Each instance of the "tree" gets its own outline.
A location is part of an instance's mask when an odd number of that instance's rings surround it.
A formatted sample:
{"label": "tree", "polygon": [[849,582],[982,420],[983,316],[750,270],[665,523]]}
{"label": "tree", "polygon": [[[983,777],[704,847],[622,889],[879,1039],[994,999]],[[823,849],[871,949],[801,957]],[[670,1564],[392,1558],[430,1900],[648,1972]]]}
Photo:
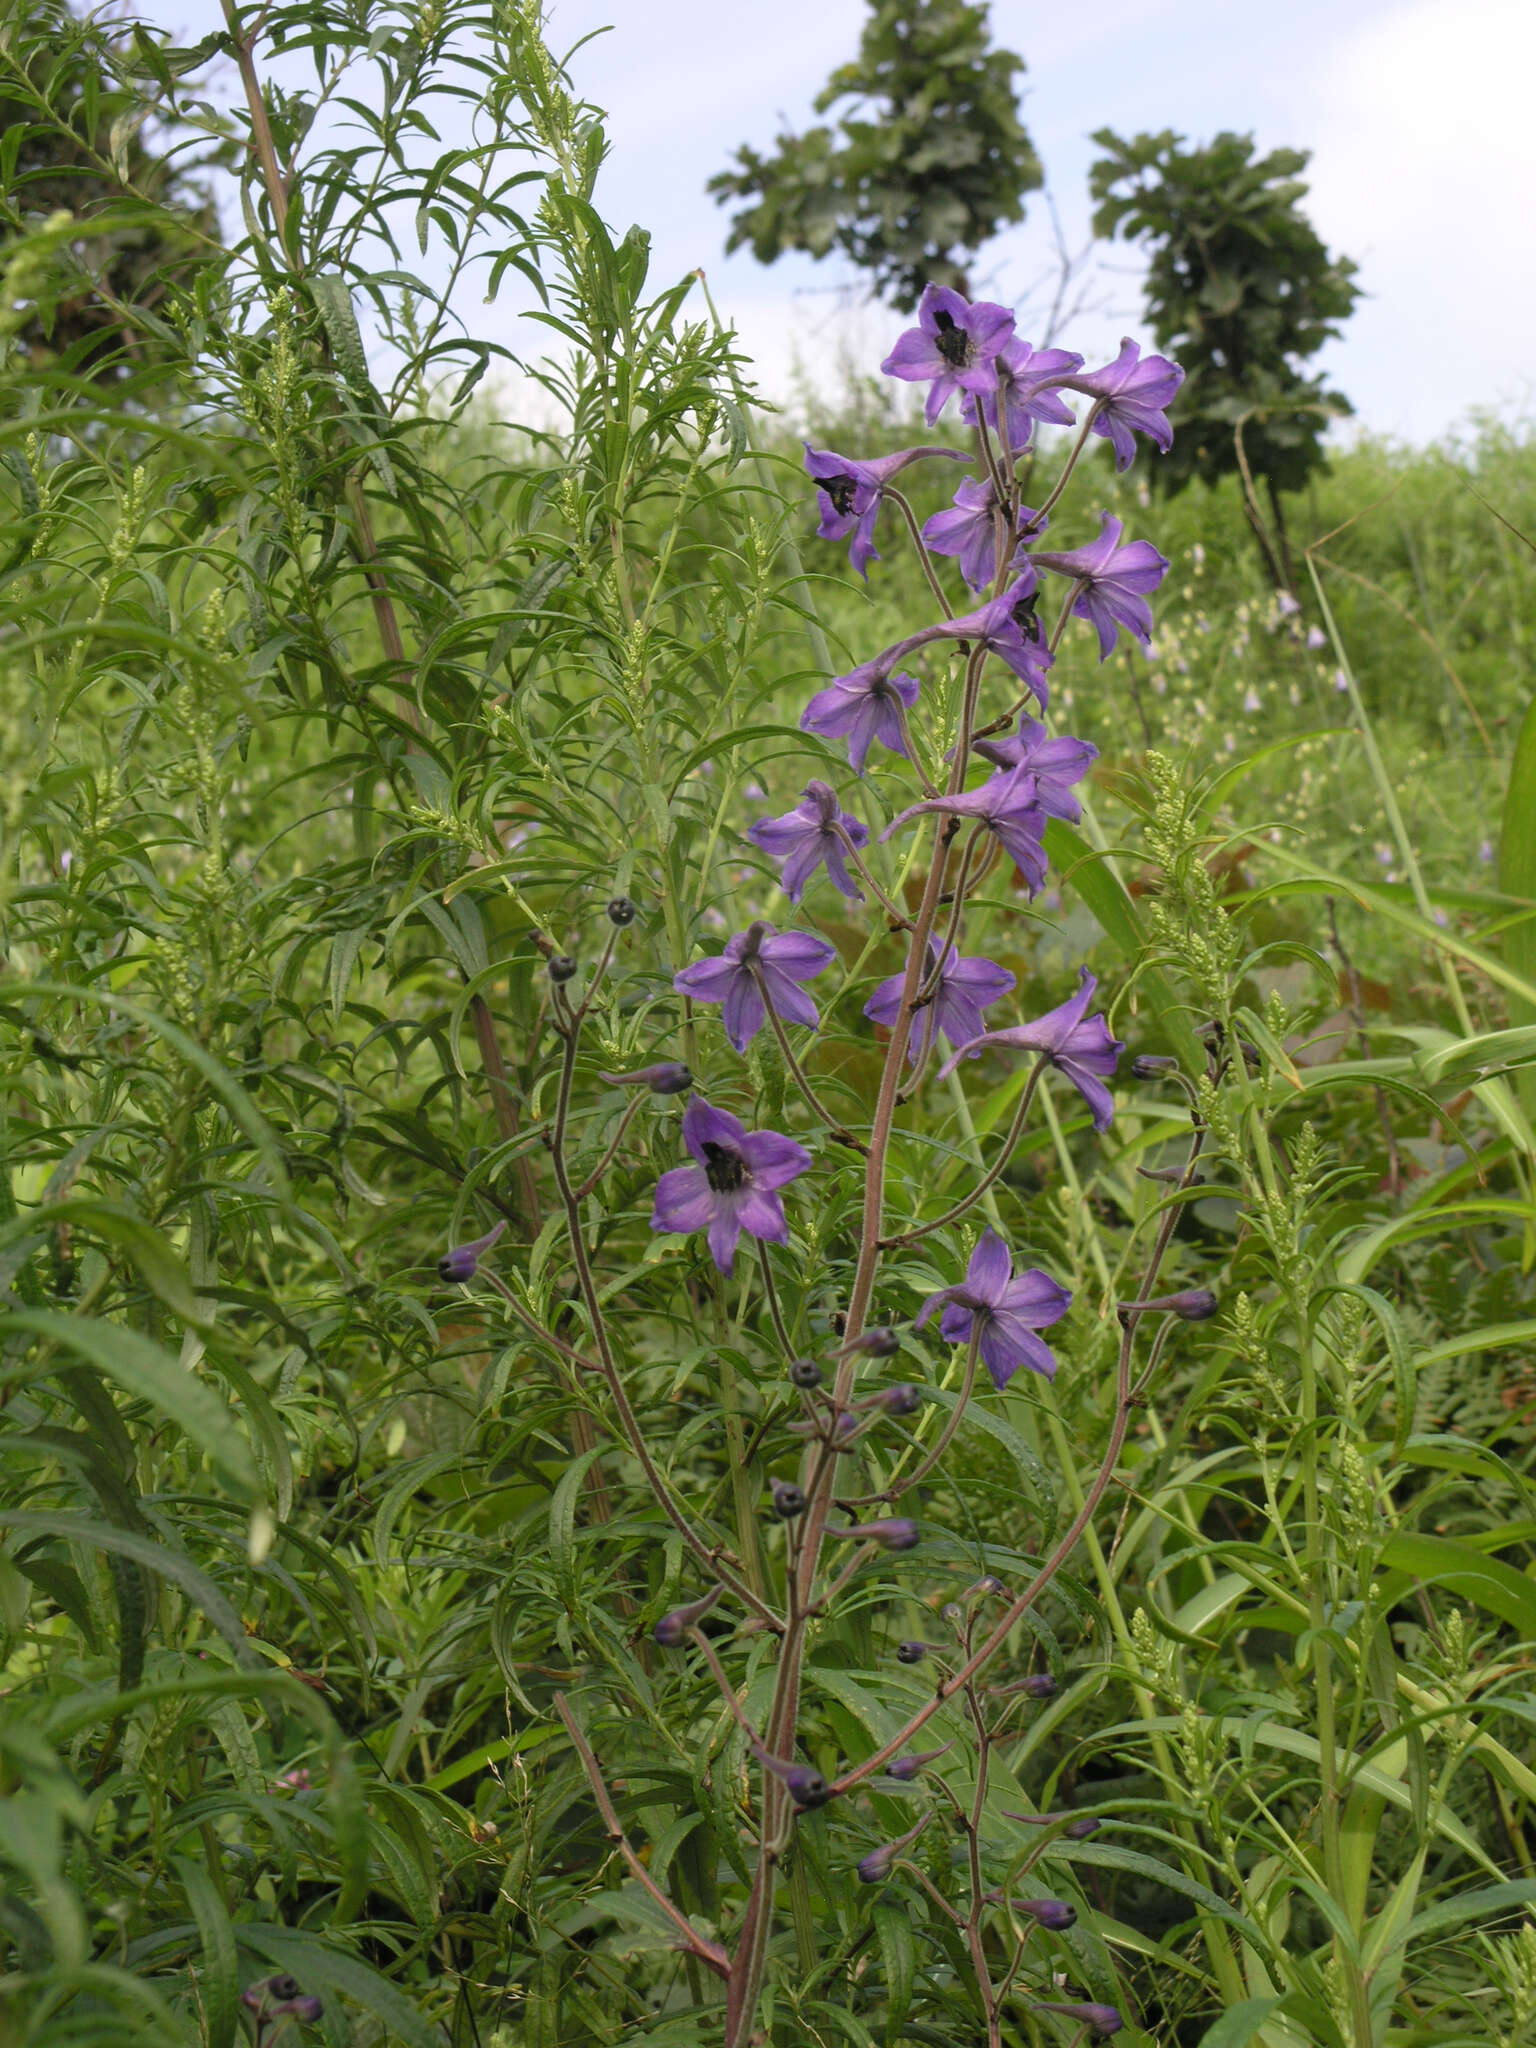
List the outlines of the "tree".
{"label": "tree", "polygon": [[726,249],[748,244],[765,265],[798,248],[819,260],[836,250],[871,275],[873,288],[903,311],[913,308],[929,280],[968,290],[965,259],[1004,225],[1024,218],[1023,195],[1043,185],[1041,164],[1020,117],[1012,76],[1025,68],[1022,58],[990,46],[987,5],[964,0],[872,0],[857,59],[835,71],[814,105],[818,114],[850,99],[856,106],[832,125],[781,136],[768,157],[743,145],[730,169],[708,181],[717,202],[752,200],[734,216]]}
{"label": "tree", "polygon": [[[1196,477],[1210,484],[1233,471],[1243,475],[1246,511],[1277,583],[1293,582],[1280,493],[1299,490],[1327,464],[1322,438],[1330,421],[1353,411],[1348,399],[1302,368],[1349,316],[1360,293],[1352,260],[1331,255],[1299,205],[1308,188],[1300,178],[1310,153],[1280,149],[1256,160],[1254,137],[1224,132],[1203,148],[1170,131],[1124,140],[1106,128],[1092,138],[1106,153],[1089,172],[1096,234],[1147,244],[1152,254],[1145,287],[1147,312],[1158,345],[1176,355],[1186,373],[1174,415],[1178,433],[1171,456],[1158,470],[1162,487],[1174,493]],[[1277,532],[1271,542],[1253,492],[1256,479],[1263,478]]]}
{"label": "tree", "polygon": [[170,97],[173,79],[201,66],[223,40],[215,35],[190,51],[160,45],[138,25],[119,23],[104,14],[78,21],[62,0],[21,0],[0,32],[0,234],[51,252],[43,266],[28,264],[24,295],[29,309],[6,326],[36,365],[53,360],[75,374],[110,381],[133,365],[141,367],[156,353],[152,326],[134,317],[135,310],[151,315],[170,290],[218,248],[218,223],[211,196],[193,175],[228,156],[227,146],[179,141],[171,151],[156,150],[143,138],[145,89]]}

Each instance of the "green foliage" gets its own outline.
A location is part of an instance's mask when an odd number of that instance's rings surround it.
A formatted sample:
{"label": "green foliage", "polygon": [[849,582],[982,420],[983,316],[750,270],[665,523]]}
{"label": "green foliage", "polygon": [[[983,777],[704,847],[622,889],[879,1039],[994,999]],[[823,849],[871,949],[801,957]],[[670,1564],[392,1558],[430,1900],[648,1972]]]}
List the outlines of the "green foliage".
{"label": "green foliage", "polygon": [[1348,401],[1303,367],[1349,316],[1359,295],[1353,262],[1330,254],[1301,209],[1307,152],[1280,149],[1255,160],[1253,138],[1223,131],[1208,146],[1190,147],[1172,130],[1125,139],[1105,128],[1092,138],[1105,152],[1089,172],[1096,233],[1142,243],[1151,251],[1146,286],[1147,313],[1159,346],[1170,350],[1186,372],[1174,413],[1175,449],[1156,474],[1163,488],[1175,491],[1197,477],[1208,484],[1245,466],[1274,492],[1300,490],[1325,467],[1323,437],[1331,421],[1352,411]]}
{"label": "green foliage", "polygon": [[[655,1619],[706,1583],[669,1503],[719,1556],[776,1584],[787,1534],[761,1505],[802,1456],[783,1348],[753,1260],[722,1279],[698,1243],[650,1230],[656,1175],[679,1162],[677,1105],[603,1080],[654,1058],[688,1058],[710,1097],[816,1153],[771,1268],[792,1349],[828,1351],[859,1231],[859,1163],[814,1124],[776,1047],[736,1060],[712,1011],[683,1016],[671,976],[748,915],[791,918],[744,827],[822,774],[871,820],[911,795],[888,755],[858,789],[796,719],[829,670],[923,616],[923,582],[893,544],[870,592],[813,543],[794,449],[758,451],[732,345],[598,211],[603,135],[520,6],[369,13],[307,1],[272,11],[261,35],[316,52],[323,90],[374,112],[334,149],[307,139],[303,107],[266,94],[273,160],[240,118],[245,236],[139,322],[173,369],[122,352],[113,391],[12,345],[0,374],[0,1899],[0,2038],[27,2046],[254,2040],[244,1989],[286,1973],[326,2006],[310,2037],[367,2048],[637,2041],[718,2048],[720,1988],[616,1846],[555,1695],[593,1751],[640,1869],[706,1943],[738,1938],[757,1855],[761,1778],[700,1654],[654,1646]],[[1517,902],[1480,887],[1536,629],[1524,550],[1479,501],[1529,531],[1536,484],[1529,442],[1494,431],[1452,461],[1362,448],[1319,486],[1318,531],[1397,491],[1318,558],[1359,704],[1246,561],[1232,482],[1159,510],[1174,561],[1153,662],[1102,668],[1069,637],[1052,697],[1103,751],[1082,829],[1053,839],[1050,889],[1032,904],[994,873],[967,914],[966,944],[1013,967],[1021,1016],[1055,1003],[1085,956],[1134,1052],[1185,1047],[1188,1080],[1121,1081],[1102,1145],[1057,1079],[981,1210],[887,1259],[875,1304],[902,1332],[885,1374],[927,1397],[856,1461],[877,1489],[910,1472],[954,1412],[963,1357],[909,1326],[924,1293],[957,1277],[983,1215],[1075,1290],[1057,1378],[974,1400],[920,1499],[922,1547],[869,1565],[809,1643],[800,1752],[831,1775],[866,1760],[933,1684],[892,1657],[989,1572],[1017,1585],[1080,1507],[1115,1425],[1115,1316],[1170,1217],[1166,1285],[1213,1288],[1222,1313],[1169,1334],[1090,1534],[1008,1647],[1002,1678],[1050,1669],[1058,1696],[1021,1703],[975,1829],[984,1885],[1070,1901],[1079,1921],[1025,1954],[1128,2015],[1123,2040],[1362,2048],[1457,2039],[1517,2048],[1536,2008],[1529,1836],[1536,1805],[1533,1150],[1516,1102]],[[908,1872],[864,1886],[856,1861],[935,1804],[931,1785],[880,1780],[803,1818],[773,1889],[760,2027],[770,2043],[982,2041],[971,1961],[942,1907],[970,1883],[968,1842],[930,1826]],[[1023,1081],[1001,1057],[914,1101],[890,1161],[892,1214],[935,1222],[994,1157]],[[864,1119],[880,1068],[862,1004],[901,958],[895,937],[822,894],[807,909],[839,952],[797,1056],[839,1114]],[[476,383],[496,359],[367,227],[397,221],[530,294],[518,384]],[[746,1711],[761,1714],[777,1646],[723,1600],[711,1640]],[[1395,773],[1430,911],[1421,911],[1359,746],[1367,725]],[[473,1287],[444,1285],[437,1258],[502,1219],[509,1227]],[[572,953],[587,1031],[572,1054],[543,962]],[[1044,1838],[1008,1814],[1070,1805],[1106,1816],[1093,1839]],[[938,742],[959,698],[953,664],[922,650],[922,676]],[[1071,2039],[1020,1995],[1003,2012],[1007,2048]],[[896,842],[869,852],[893,899],[922,878]],[[1104,467],[1089,482],[1130,521],[1145,507]],[[977,1789],[961,1740],[939,1768],[963,1802]],[[555,1159],[590,1192],[572,1231]],[[966,1731],[953,1703],[932,1718],[933,1747]],[[994,1964],[1012,1941],[1000,1911],[981,1937]]]}
{"label": "green foliage", "polygon": [[111,379],[161,358],[161,339],[152,323],[134,315],[163,313],[169,296],[219,253],[219,230],[212,199],[197,173],[233,161],[227,146],[200,147],[185,134],[171,147],[150,141],[158,112],[156,93],[188,92],[219,38],[182,50],[108,16],[77,20],[62,0],[24,0],[8,10],[0,35],[0,221],[8,246],[1,247],[0,330],[17,337],[36,364],[55,361],[73,373]]}
{"label": "green foliage", "polygon": [[751,201],[734,215],[726,249],[747,245],[765,265],[796,248],[820,260],[835,250],[868,275],[873,289],[903,311],[912,309],[930,280],[966,291],[967,259],[1004,225],[1024,219],[1024,194],[1040,188],[1044,173],[1021,119],[1012,77],[1025,68],[1022,58],[991,46],[986,0],[870,0],[871,16],[862,33],[858,58],[834,72],[814,104],[819,114],[851,99],[859,110],[797,135],[782,135],[767,157],[746,145],[737,151],[736,166],[708,182],[719,203]]}

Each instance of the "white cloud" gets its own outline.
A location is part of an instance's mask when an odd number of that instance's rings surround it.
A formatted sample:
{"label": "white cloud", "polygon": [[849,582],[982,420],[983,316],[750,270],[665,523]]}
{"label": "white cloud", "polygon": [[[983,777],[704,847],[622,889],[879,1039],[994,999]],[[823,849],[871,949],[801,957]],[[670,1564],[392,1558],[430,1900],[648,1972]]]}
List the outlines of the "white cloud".
{"label": "white cloud", "polygon": [[1536,264],[1532,261],[1536,142],[1529,83],[1536,68],[1536,7],[1528,0],[1415,0],[1328,45],[1315,86],[1307,139],[1315,148],[1310,206],[1323,238],[1356,256],[1369,297],[1351,320],[1348,340],[1330,355],[1335,374],[1373,425],[1415,436],[1430,434],[1470,406],[1530,406],[1536,394],[1530,338],[1536,327]]}

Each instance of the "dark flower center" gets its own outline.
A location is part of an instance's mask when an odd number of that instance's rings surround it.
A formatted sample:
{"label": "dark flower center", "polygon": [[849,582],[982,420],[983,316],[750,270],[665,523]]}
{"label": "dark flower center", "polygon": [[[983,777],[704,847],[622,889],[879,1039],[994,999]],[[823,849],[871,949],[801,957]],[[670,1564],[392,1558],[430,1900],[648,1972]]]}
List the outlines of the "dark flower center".
{"label": "dark flower center", "polygon": [[748,1176],[746,1161],[740,1154],[713,1141],[705,1141],[704,1146],[706,1179],[711,1189],[718,1193],[729,1193],[738,1191],[747,1183]]}
{"label": "dark flower center", "polygon": [[846,473],[840,473],[820,481],[820,487],[830,500],[837,516],[847,516],[852,512],[857,485],[856,478]]}
{"label": "dark flower center", "polygon": [[1038,643],[1040,636],[1040,623],[1037,616],[1038,590],[1019,600],[1012,608],[1012,615],[1026,639]]}
{"label": "dark flower center", "polygon": [[935,313],[935,322],[938,329],[935,344],[942,358],[954,368],[965,367],[970,359],[972,343],[968,333],[956,325],[952,317],[946,311],[940,310]]}

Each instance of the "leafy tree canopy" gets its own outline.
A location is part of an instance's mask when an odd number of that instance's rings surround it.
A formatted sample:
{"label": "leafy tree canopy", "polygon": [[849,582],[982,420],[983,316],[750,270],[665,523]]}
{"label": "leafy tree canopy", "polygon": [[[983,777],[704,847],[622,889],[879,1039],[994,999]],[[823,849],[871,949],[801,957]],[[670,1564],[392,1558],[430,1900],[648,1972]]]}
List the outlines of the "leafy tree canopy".
{"label": "leafy tree canopy", "polygon": [[726,249],[748,244],[759,261],[770,264],[791,248],[807,251],[818,260],[836,250],[871,275],[874,290],[900,309],[911,310],[929,280],[967,290],[966,258],[1005,225],[1024,219],[1024,195],[1043,184],[1042,166],[1020,116],[1013,75],[1025,69],[1022,58],[990,46],[987,5],[964,0],[874,0],[856,60],[836,70],[814,104],[820,114],[847,100],[855,106],[836,123],[782,136],[766,157],[743,145],[733,168],[711,178],[708,188],[722,205],[735,198],[753,202],[734,215]]}
{"label": "leafy tree canopy", "polygon": [[1151,250],[1145,302],[1158,345],[1174,354],[1187,372],[1174,415],[1179,432],[1170,458],[1158,467],[1161,485],[1175,492],[1197,476],[1208,483],[1239,468],[1239,443],[1251,477],[1265,479],[1271,493],[1299,489],[1325,465],[1323,438],[1329,419],[1352,412],[1348,399],[1302,368],[1349,316],[1360,293],[1352,260],[1331,254],[1301,209],[1308,152],[1280,149],[1256,160],[1254,138],[1223,131],[1208,145],[1194,148],[1172,130],[1125,140],[1105,128],[1092,137],[1106,153],[1089,172],[1096,234],[1143,243]]}

